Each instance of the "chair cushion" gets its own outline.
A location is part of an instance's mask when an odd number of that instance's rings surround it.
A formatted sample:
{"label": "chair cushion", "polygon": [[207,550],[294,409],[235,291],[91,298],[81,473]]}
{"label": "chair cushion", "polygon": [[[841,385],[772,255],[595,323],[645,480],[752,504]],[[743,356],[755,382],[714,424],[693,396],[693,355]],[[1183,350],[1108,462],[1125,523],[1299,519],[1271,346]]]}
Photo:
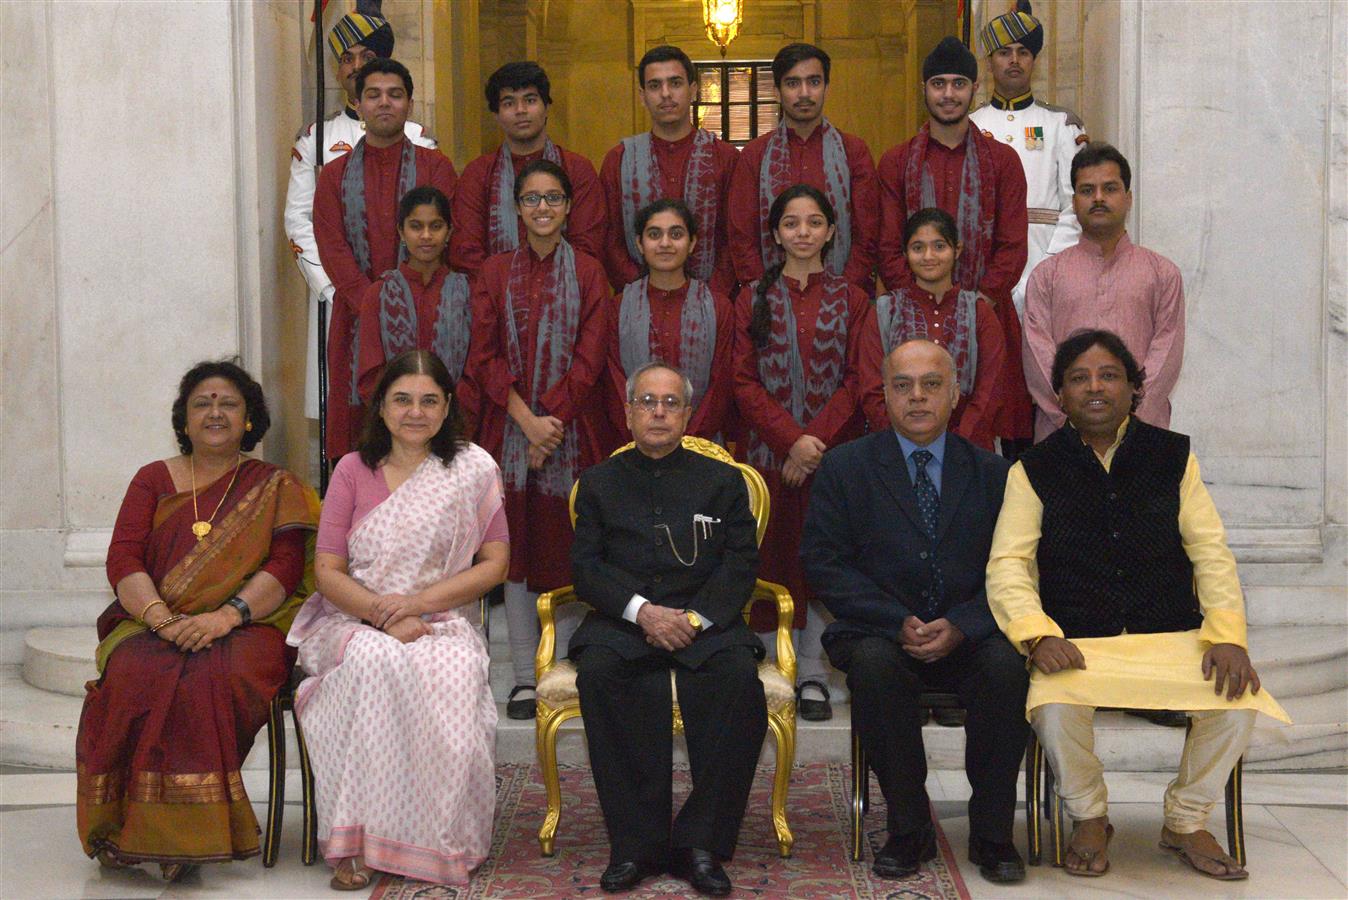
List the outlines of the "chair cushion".
{"label": "chair cushion", "polygon": [[[558,708],[578,701],[578,692],[576,686],[576,670],[574,664],[568,660],[561,660],[539,680],[536,691],[538,698],[551,707]],[[767,708],[771,711],[779,711],[794,700],[794,689],[777,668],[770,662],[764,661],[758,665],[758,675],[763,685]],[[671,672],[671,688],[674,702],[677,702],[677,689],[672,670]]]}

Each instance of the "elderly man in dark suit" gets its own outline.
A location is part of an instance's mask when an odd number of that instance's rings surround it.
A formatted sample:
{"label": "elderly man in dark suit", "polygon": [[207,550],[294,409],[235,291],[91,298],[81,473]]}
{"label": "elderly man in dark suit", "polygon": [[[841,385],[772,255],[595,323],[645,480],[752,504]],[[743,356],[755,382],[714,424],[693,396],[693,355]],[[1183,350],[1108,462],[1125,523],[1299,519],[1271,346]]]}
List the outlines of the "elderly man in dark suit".
{"label": "elderly man in dark suit", "polygon": [[[610,838],[612,858],[599,883],[605,891],[629,890],[647,876],[669,871],[707,896],[725,896],[732,886],[720,863],[733,854],[767,724],[764,693],[756,671],[763,645],[744,623],[740,612],[753,592],[757,568],[756,527],[742,475],[732,466],[682,448],[681,441],[691,414],[692,385],[681,372],[660,362],[639,367],[627,381],[627,421],[636,446],[584,472],[579,482],[572,561],[577,594],[594,607],[570,641],[596,788]],[[672,722],[671,669],[674,673],[691,768],[692,791],[672,824]]]}
{"label": "elderly man in dark suit", "polygon": [[888,805],[888,841],[874,859],[874,873],[885,878],[908,877],[936,854],[925,784],[927,772],[917,697],[922,689],[958,692],[967,710],[965,766],[971,786],[969,856],[986,879],[1003,883],[1024,879],[1024,865],[1012,842],[1017,773],[1028,735],[1024,706],[1028,678],[1022,658],[997,629],[984,593],[984,573],[1010,464],[945,430],[959,395],[953,359],[945,349],[924,339],[898,345],[883,361],[884,395],[892,429],[871,434],[828,452],[816,474],[801,544],[806,576],[836,619],[826,630],[823,643],[832,663],[847,674],[854,724]]}

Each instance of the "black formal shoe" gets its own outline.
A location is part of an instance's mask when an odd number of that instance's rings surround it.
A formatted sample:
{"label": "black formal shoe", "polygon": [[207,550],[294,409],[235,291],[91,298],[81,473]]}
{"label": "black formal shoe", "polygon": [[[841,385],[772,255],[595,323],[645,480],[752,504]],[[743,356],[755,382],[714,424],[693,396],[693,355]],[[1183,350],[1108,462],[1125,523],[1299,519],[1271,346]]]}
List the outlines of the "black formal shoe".
{"label": "black formal shoe", "polygon": [[732,889],[732,883],[717,859],[711,852],[694,848],[675,850],[674,863],[670,873],[686,881],[701,895],[717,897],[729,895]]}
{"label": "black formal shoe", "polygon": [[971,835],[968,857],[971,862],[979,866],[979,871],[983,878],[994,883],[1012,883],[1025,880],[1025,865],[1014,845],[1008,842],[994,842]]}
{"label": "black formal shoe", "polygon": [[895,836],[891,835],[882,849],[876,854],[873,865],[873,871],[876,876],[885,879],[897,879],[911,877],[917,873],[922,863],[934,859],[936,855],[936,845],[934,829],[929,824],[920,831],[906,835]]}
{"label": "black formal shoe", "polygon": [[946,727],[961,727],[965,724],[966,716],[965,711],[961,709],[942,707],[931,709],[932,718],[938,725]]}
{"label": "black formal shoe", "polygon": [[[830,702],[830,694],[826,686],[818,680],[807,680],[800,683],[796,690],[798,712],[801,719],[809,721],[826,721],[832,718],[832,710]],[[808,699],[803,699],[802,694],[807,687],[811,687],[822,693],[824,699],[820,700]]]}
{"label": "black formal shoe", "polygon": [[537,693],[534,685],[516,685],[510,692],[506,706],[506,714],[508,718],[515,720],[526,720],[536,718],[536,697],[530,697],[526,699],[515,699],[516,695],[524,691]]}
{"label": "black formal shoe", "polygon": [[1124,711],[1129,715],[1142,718],[1155,724],[1167,727],[1180,728],[1186,728],[1188,724],[1188,716],[1186,712],[1182,711],[1154,709],[1128,709]]}
{"label": "black formal shoe", "polygon": [[637,861],[626,861],[610,864],[605,870],[600,879],[600,888],[609,893],[629,891],[646,878],[661,873],[662,869],[658,865]]}

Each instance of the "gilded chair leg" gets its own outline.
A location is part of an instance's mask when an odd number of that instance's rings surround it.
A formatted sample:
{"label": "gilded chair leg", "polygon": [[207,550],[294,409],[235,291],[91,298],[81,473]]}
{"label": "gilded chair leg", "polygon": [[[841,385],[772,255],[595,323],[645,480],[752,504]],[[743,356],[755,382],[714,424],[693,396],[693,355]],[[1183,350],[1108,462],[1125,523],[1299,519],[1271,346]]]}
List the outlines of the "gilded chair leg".
{"label": "gilded chair leg", "polygon": [[316,804],[314,778],[306,743],[297,712],[291,711],[296,733],[301,776],[303,830],[302,835],[301,858],[304,865],[313,865],[317,857],[317,839]]}
{"label": "gilded chair leg", "polygon": [[285,774],[286,757],[284,712],[280,696],[273,698],[270,704],[268,725],[269,768],[268,811],[264,834],[262,860],[264,867],[271,867],[275,865],[278,853],[284,812]]}
{"label": "gilded chair leg", "polygon": [[1226,783],[1225,798],[1227,824],[1228,852],[1242,868],[1246,865],[1246,850],[1243,831],[1243,799],[1242,795],[1243,757],[1237,760]]}
{"label": "gilded chair leg", "polygon": [[867,810],[866,796],[868,792],[869,775],[866,758],[857,732],[854,725],[851,731],[852,780],[851,793],[851,860],[860,862],[864,857],[863,849],[865,840],[864,821]]}
{"label": "gilded chair leg", "polygon": [[541,855],[549,858],[554,854],[555,836],[559,822],[561,809],[560,788],[556,748],[557,735],[562,722],[580,712],[576,710],[553,710],[540,703],[536,721],[536,750],[546,794],[547,806],[545,817],[538,836]]}
{"label": "gilded chair leg", "polygon": [[771,807],[773,823],[779,847],[779,853],[782,858],[789,858],[794,844],[794,838],[787,822],[786,804],[795,753],[795,704],[789,704],[779,713],[769,713],[769,724],[776,740],[776,764]]}
{"label": "gilded chair leg", "polygon": [[1027,860],[1030,865],[1039,866],[1042,861],[1042,840],[1039,784],[1042,776],[1043,751],[1032,731],[1028,741],[1025,762],[1025,789],[1027,840]]}

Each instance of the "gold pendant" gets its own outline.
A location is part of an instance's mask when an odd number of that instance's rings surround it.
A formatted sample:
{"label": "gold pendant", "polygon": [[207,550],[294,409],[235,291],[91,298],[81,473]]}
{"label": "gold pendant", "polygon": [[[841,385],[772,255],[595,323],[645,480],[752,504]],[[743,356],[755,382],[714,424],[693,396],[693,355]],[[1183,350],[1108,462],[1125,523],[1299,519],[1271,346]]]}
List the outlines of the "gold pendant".
{"label": "gold pendant", "polygon": [[212,531],[212,526],[210,522],[204,521],[197,521],[192,524],[191,529],[198,541],[203,539]]}

